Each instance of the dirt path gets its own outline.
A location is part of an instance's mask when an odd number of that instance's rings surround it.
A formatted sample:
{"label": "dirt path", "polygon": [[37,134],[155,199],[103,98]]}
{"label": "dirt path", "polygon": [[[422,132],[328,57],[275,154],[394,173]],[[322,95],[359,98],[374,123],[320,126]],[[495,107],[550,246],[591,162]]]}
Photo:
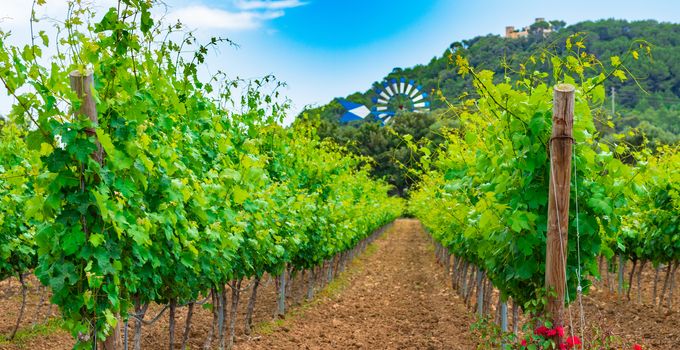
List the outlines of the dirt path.
{"label": "dirt path", "polygon": [[[307,280],[302,276],[294,277],[287,304],[289,314],[285,320],[272,321],[276,303],[276,289],[272,279],[266,275],[259,291],[254,315],[255,333],[249,336],[243,333],[243,324],[247,295],[243,295],[237,323],[235,349],[472,349],[476,348],[475,337],[468,330],[474,319],[450,286],[450,279],[446,276],[444,268],[436,264],[433,249],[417,220],[401,219],[349,266],[348,270],[316,296],[312,302],[303,302],[306,292]],[[643,277],[644,305],[618,300],[600,281],[583,302],[588,324],[586,334],[597,329],[599,334],[613,334],[624,339],[626,344],[641,343],[644,349],[676,349],[680,343],[680,318],[677,310],[659,309],[649,305],[653,280],[653,271],[649,266]],[[0,350],[70,350],[74,342],[70,335],[59,327],[59,323],[55,318],[46,324],[48,306],[45,297],[41,308],[37,307],[42,293],[36,289],[37,282],[32,276],[29,280],[29,300],[24,320],[16,340],[11,342],[0,339]],[[0,281],[0,335],[9,334],[14,324],[20,303],[18,283],[12,280]],[[154,325],[143,327],[142,349],[168,349],[168,318],[162,316]],[[196,308],[189,343],[191,349],[200,349],[211,325],[212,315],[208,309]],[[177,329],[182,332],[186,318],[186,308],[179,308],[177,318]],[[152,305],[149,314],[156,314],[162,307]],[[56,306],[50,309],[56,314]],[[37,321],[35,329],[32,324]]]}
{"label": "dirt path", "polygon": [[271,333],[237,343],[236,349],[443,349],[473,349],[475,344],[469,330],[472,319],[462,303],[447,286],[443,269],[436,265],[431,247],[417,220],[401,219],[396,222],[392,229],[375,243],[377,250],[360,259],[346,278],[346,287],[335,296],[328,297],[285,322]]}

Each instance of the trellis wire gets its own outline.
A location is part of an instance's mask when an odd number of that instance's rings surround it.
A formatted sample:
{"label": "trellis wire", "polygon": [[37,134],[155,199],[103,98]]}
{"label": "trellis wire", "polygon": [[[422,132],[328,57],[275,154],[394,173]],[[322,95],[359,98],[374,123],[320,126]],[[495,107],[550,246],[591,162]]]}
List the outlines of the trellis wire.
{"label": "trellis wire", "polygon": [[579,306],[580,328],[582,343],[585,343],[584,331],[585,323],[585,316],[582,299],[582,276],[581,272],[582,266],[581,267],[580,242],[580,229],[579,218],[578,183],[576,161],[576,149],[575,145],[572,149],[572,159],[574,178],[575,192],[576,222],[577,244],[577,276],[578,280],[577,290]]}

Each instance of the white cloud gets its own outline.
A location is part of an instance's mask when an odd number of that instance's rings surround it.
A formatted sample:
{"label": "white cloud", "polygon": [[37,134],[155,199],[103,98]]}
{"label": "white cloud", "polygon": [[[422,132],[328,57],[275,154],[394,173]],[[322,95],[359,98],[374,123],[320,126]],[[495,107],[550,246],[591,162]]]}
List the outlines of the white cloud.
{"label": "white cloud", "polygon": [[[24,40],[29,38],[31,12],[34,1],[28,0],[0,0],[0,29],[13,32],[15,38],[18,37]],[[40,23],[34,23],[35,33],[39,30],[52,30],[54,21],[62,21],[66,18],[69,5],[69,0],[47,0],[46,5],[35,5],[35,17]],[[107,8],[116,5],[116,0],[82,0],[82,6],[91,9],[98,13],[103,14]]]}
{"label": "white cloud", "polygon": [[[33,1],[29,0],[0,0],[0,30],[7,32],[11,32],[12,35],[7,39],[7,45],[10,45],[22,47],[31,42],[31,13]],[[34,35],[37,36],[40,31],[45,31],[53,40],[55,31],[54,26],[58,21],[62,21],[66,18],[69,5],[68,0],[47,0],[46,4],[41,6],[35,6],[35,18],[40,21],[33,24]],[[116,5],[116,0],[83,0],[82,5],[94,10],[99,14],[103,14],[108,7]],[[8,114],[12,105],[16,102],[14,97],[8,95],[4,88],[0,86],[0,116]],[[42,50],[43,56],[40,62],[45,66],[49,67],[48,62],[53,55],[57,53],[55,46],[55,41],[51,40],[50,47]]]}
{"label": "white cloud", "polygon": [[[30,25],[32,1],[26,0],[2,0],[2,9],[0,12],[0,28],[7,30],[11,30],[15,31],[28,29]],[[49,6],[36,6],[36,16],[38,19],[45,18],[55,18],[64,19],[68,5],[66,0],[51,0]]]}
{"label": "white cloud", "polygon": [[168,19],[173,21],[178,20],[184,24],[191,28],[204,29],[223,29],[242,30],[257,29],[266,21],[281,17],[285,14],[282,10],[254,11],[230,11],[212,8],[201,5],[182,7],[172,11],[167,15]]}
{"label": "white cloud", "polygon": [[298,0],[276,0],[272,1],[260,0],[236,0],[234,5],[238,8],[242,10],[278,10],[298,7],[301,6],[306,5],[306,3]]}
{"label": "white cloud", "polygon": [[232,0],[228,9],[207,6],[202,4],[198,4],[181,7],[177,7],[168,14],[167,18],[173,21],[178,20],[192,29],[205,29],[250,30],[257,29],[263,26],[265,22],[284,16],[285,14],[284,10],[306,5],[308,3],[301,0]]}

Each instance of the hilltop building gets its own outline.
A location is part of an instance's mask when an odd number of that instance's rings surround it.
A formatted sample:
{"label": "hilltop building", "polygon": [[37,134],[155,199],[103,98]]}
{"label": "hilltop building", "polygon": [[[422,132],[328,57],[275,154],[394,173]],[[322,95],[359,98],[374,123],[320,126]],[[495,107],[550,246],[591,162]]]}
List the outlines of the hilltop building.
{"label": "hilltop building", "polygon": [[530,34],[536,33],[540,33],[541,35],[545,36],[553,31],[553,27],[552,24],[546,21],[545,18],[536,18],[534,24],[524,27],[517,29],[513,26],[506,26],[505,35],[506,38],[516,39],[526,37]]}

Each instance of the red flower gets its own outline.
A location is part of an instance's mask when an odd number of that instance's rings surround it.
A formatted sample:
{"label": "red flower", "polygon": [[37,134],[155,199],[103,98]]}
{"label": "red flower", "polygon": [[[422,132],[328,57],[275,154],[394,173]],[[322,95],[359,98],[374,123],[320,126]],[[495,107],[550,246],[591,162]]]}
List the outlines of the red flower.
{"label": "red flower", "polygon": [[559,345],[559,349],[562,350],[567,350],[568,348],[566,343],[562,343]]}
{"label": "red flower", "polygon": [[564,328],[562,326],[558,326],[554,329],[556,330],[558,336],[560,337],[564,337]]}
{"label": "red flower", "polygon": [[521,346],[527,347],[525,346],[527,346],[527,342],[526,339],[522,339],[521,342]]}
{"label": "red flower", "polygon": [[642,346],[638,344],[634,344],[633,349],[634,350],[642,350]]}
{"label": "red flower", "polygon": [[549,330],[548,328],[544,326],[537,327],[534,333],[536,335],[546,335]]}
{"label": "red flower", "polygon": [[577,336],[571,336],[566,339],[566,343],[569,349],[573,348],[574,347],[582,345],[581,341],[580,340]]}
{"label": "red flower", "polygon": [[545,334],[548,337],[553,337],[557,335],[557,330],[553,329],[549,329],[551,330],[547,330]]}

